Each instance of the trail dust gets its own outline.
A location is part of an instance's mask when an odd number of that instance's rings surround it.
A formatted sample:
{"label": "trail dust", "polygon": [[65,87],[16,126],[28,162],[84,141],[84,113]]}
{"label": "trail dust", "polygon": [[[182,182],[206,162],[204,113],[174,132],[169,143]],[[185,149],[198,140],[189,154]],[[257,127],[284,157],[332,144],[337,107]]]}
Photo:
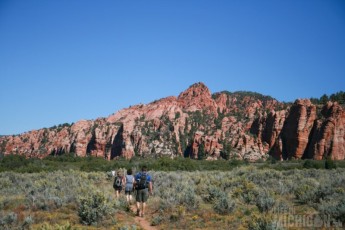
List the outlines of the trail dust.
{"label": "trail dust", "polygon": [[[145,219],[145,217],[143,217],[135,216],[134,219],[136,224],[138,224],[142,229],[147,230],[156,230],[158,229],[153,226],[151,226],[150,222]],[[131,211],[136,214],[136,211],[137,209],[135,204],[134,204],[132,205],[131,206]]]}

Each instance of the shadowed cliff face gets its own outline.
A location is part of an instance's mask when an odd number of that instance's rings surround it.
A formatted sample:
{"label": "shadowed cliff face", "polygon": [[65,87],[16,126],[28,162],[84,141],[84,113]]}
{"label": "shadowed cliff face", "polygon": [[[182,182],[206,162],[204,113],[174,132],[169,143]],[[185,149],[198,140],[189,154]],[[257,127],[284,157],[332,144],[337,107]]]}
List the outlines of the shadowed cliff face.
{"label": "shadowed cliff face", "polygon": [[312,129],[314,122],[316,118],[316,107],[308,100],[297,100],[291,108],[289,115],[285,121],[281,134],[282,141],[283,147],[283,159],[294,158],[298,159],[302,158],[303,154],[306,149],[308,142],[309,135]]}
{"label": "shadowed cliff face", "polygon": [[344,159],[345,155],[345,113],[342,107],[335,103],[328,102],[323,108],[322,112],[324,119],[315,122],[313,131],[310,140],[309,148],[307,149],[305,157],[308,158],[313,158],[319,160],[327,157],[331,157],[332,159],[339,160]]}
{"label": "shadowed cliff face", "polygon": [[0,152],[6,154],[12,153],[25,155],[29,157],[42,157],[72,152],[80,156],[85,156],[89,155],[111,159],[118,157],[124,157],[128,159],[136,155],[145,156],[149,155],[164,156],[188,156],[194,158],[218,159],[222,156],[233,157],[253,161],[267,157],[268,153],[278,159],[301,158],[308,158],[321,159],[329,155],[334,159],[344,159],[344,112],[342,107],[337,104],[329,103],[322,109],[322,118],[317,118],[317,107],[308,100],[298,100],[293,104],[281,103],[270,97],[250,92],[223,92],[212,94],[203,83],[195,83],[177,97],[172,96],[161,99],[145,105],[141,104],[120,110],[106,118],[79,121],[72,125],[64,125],[27,132],[20,135],[0,137]]}

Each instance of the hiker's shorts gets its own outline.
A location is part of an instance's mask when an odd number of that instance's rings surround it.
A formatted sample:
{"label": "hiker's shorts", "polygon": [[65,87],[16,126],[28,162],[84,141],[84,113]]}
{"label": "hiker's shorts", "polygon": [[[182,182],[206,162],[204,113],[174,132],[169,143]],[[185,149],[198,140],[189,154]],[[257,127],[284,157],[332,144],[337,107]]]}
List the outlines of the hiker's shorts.
{"label": "hiker's shorts", "polygon": [[114,190],[117,191],[121,192],[122,190],[122,186],[119,187],[115,186],[114,185]]}
{"label": "hiker's shorts", "polygon": [[137,190],[136,198],[136,202],[146,202],[148,198],[148,190],[147,188],[145,189]]}

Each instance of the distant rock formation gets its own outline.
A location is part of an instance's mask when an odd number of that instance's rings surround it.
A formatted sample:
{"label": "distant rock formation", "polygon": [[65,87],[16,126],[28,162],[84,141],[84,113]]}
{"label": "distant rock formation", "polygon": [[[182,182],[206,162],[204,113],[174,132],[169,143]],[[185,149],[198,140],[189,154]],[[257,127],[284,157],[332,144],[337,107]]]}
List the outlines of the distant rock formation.
{"label": "distant rock formation", "polygon": [[313,104],[307,99],[298,99],[293,104],[279,102],[271,97],[251,92],[237,92],[231,93],[226,91],[212,94],[203,83],[195,83],[177,97],[172,96],[161,99],[145,105],[141,104],[120,110],[106,118],[98,118],[94,120],[82,120],[70,125],[66,124],[27,132],[19,135],[0,137],[0,153],[7,154],[20,154],[29,157],[37,157],[41,158],[51,155],[59,155],[72,152],[80,156],[95,156],[105,158],[110,160],[119,157],[130,159],[134,156],[168,156],[172,157],[181,156],[198,158],[199,146],[203,146],[205,159],[214,160],[226,155],[232,158],[244,159],[250,161],[265,159],[270,155],[278,159],[306,158],[315,159],[323,159],[327,157],[334,159],[345,159],[345,115],[344,108],[338,104],[330,102],[323,107]]}

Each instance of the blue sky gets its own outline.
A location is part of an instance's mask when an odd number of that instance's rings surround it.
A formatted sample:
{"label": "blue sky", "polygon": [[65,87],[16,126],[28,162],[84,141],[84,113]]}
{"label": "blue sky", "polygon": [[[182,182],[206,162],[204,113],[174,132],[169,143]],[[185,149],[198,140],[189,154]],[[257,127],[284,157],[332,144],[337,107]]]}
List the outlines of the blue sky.
{"label": "blue sky", "polygon": [[0,0],[0,77],[1,81],[0,100],[0,135],[14,134],[82,119],[93,119],[107,116],[123,108],[140,103],[147,103],[166,96],[177,95],[195,82],[204,82],[212,92],[246,90],[269,95],[281,101],[293,101],[298,98],[321,97],[324,93],[331,94],[345,89],[345,2],[341,0],[250,1],[246,0],[221,0],[127,1],[113,1],[61,0],[57,1],[29,0]]}

